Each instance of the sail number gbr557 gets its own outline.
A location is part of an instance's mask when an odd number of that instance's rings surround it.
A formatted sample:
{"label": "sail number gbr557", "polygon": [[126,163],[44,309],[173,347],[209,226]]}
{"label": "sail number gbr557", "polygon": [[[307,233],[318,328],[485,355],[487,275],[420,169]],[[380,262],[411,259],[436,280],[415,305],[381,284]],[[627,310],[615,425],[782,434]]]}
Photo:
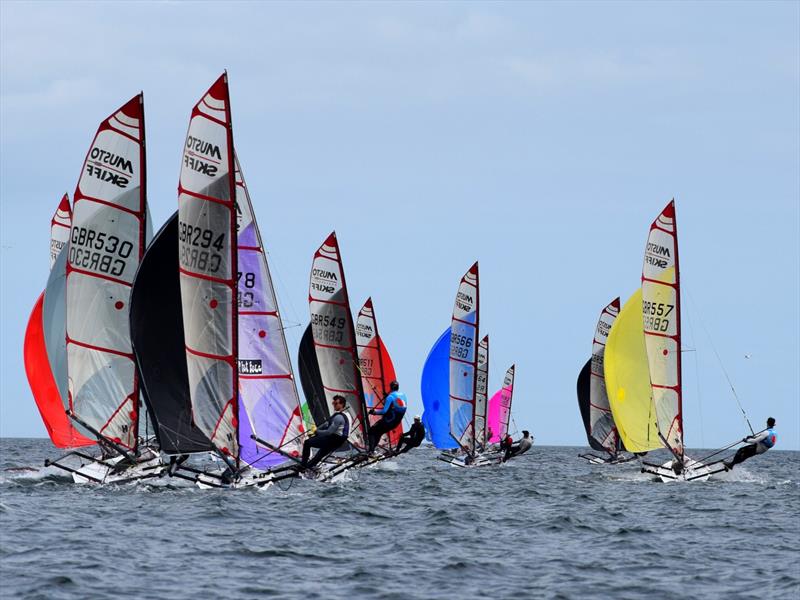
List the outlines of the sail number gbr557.
{"label": "sail number gbr557", "polygon": [[644,301],[642,304],[643,309],[644,325],[645,330],[666,333],[670,327],[670,321],[669,316],[674,310],[674,305],[657,302]]}

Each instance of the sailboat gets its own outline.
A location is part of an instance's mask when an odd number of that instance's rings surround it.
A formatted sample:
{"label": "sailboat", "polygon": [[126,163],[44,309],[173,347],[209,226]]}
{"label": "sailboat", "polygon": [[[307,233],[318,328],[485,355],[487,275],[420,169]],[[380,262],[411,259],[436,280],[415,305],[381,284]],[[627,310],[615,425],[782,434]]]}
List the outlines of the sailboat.
{"label": "sailboat", "polygon": [[713,474],[724,471],[724,467],[715,468],[715,463],[704,464],[687,456],[684,445],[684,428],[682,407],[680,277],[675,206],[674,199],[662,211],[650,227],[645,252],[640,287],[624,305],[611,329],[606,346],[604,371],[611,410],[622,442],[628,451],[639,453],[661,448],[669,449],[674,458],[661,465],[643,461],[643,471],[655,475],[663,481],[681,480],[688,481],[706,480]]}
{"label": "sailboat", "polygon": [[[46,288],[37,299],[27,325],[24,340],[24,361],[27,378],[35,401],[52,443],[59,448],[76,448],[94,445],[95,441],[82,435],[72,424],[64,411],[64,400],[66,385],[66,362],[65,329],[63,314],[64,300],[64,280],[66,276],[66,256],[63,252],[68,240],[71,223],[71,208],[68,195],[64,194],[51,220],[50,255],[51,272]],[[55,315],[57,308],[61,308],[59,315]]]}
{"label": "sailboat", "polygon": [[299,402],[265,253],[245,182],[234,151],[227,74],[222,74],[193,108],[185,144],[179,184],[178,234],[180,293],[191,415],[196,426],[207,439],[212,452],[228,466],[220,473],[200,473],[195,480],[203,487],[267,485],[276,479],[277,467],[297,458],[303,431]]}
{"label": "sailboat", "polygon": [[[158,451],[141,437],[139,383],[135,367],[128,326],[129,298],[132,281],[147,242],[146,164],[143,96],[139,93],[101,123],[89,150],[76,188],[69,241],[66,248],[65,298],[67,385],[65,408],[76,429],[85,437],[94,439],[103,451],[99,457],[73,451],[48,463],[71,473],[76,482],[124,482],[158,475],[163,467]],[[71,457],[80,459],[79,467],[66,460]]]}
{"label": "sailboat", "polygon": [[345,399],[345,412],[350,422],[348,442],[359,453],[328,471],[321,478],[327,480],[338,475],[356,464],[368,459],[363,452],[368,445],[369,423],[361,373],[359,365],[358,347],[339,247],[335,232],[332,232],[314,254],[309,283],[309,296],[310,324],[316,364],[314,368],[318,369],[320,390],[312,390],[316,397],[306,400],[311,404],[320,404],[324,402],[324,406],[311,410],[317,413],[333,414],[333,395],[342,395]]}
{"label": "sailboat", "polygon": [[487,425],[488,430],[487,435],[489,444],[497,444],[510,434],[511,413],[513,398],[513,392],[515,372],[515,365],[511,365],[506,372],[501,389],[494,393],[489,402]]}
{"label": "sailboat", "polygon": [[577,383],[578,402],[588,441],[591,448],[596,451],[605,453],[605,456],[591,453],[585,453],[578,455],[594,464],[615,464],[631,460],[636,457],[620,454],[624,449],[609,405],[604,370],[604,363],[607,338],[620,310],[620,299],[616,298],[603,309],[596,327],[593,341],[591,357],[580,371]]}
{"label": "sailboat", "polygon": [[[358,350],[359,370],[361,377],[367,409],[382,409],[385,397],[390,393],[390,383],[396,379],[395,369],[387,349],[379,333],[377,321],[371,297],[366,300],[358,315],[356,322],[356,342]],[[389,452],[397,446],[403,431],[403,426],[402,422],[384,436],[378,446]],[[370,415],[369,420],[371,426],[381,419],[381,415]]]}

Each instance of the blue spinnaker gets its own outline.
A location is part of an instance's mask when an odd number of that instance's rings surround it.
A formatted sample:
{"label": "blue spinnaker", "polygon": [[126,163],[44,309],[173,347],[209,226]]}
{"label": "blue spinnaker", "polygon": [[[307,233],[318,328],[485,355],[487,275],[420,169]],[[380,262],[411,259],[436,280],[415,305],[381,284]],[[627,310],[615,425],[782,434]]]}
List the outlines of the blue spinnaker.
{"label": "blue spinnaker", "polygon": [[430,351],[423,368],[421,383],[421,393],[424,406],[424,412],[422,418],[426,433],[426,439],[432,442],[437,449],[451,449],[459,447],[450,434],[449,368],[449,355],[451,330],[449,326],[438,339]]}

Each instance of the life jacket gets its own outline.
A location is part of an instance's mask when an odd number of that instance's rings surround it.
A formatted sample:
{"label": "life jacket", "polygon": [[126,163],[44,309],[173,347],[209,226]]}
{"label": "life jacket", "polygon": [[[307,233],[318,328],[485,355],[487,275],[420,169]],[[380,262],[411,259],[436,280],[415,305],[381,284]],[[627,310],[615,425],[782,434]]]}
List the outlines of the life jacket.
{"label": "life jacket", "polygon": [[391,405],[383,417],[385,421],[390,422],[399,421],[404,415],[407,409],[405,393],[394,391],[385,398],[384,402],[391,402]]}
{"label": "life jacket", "polygon": [[767,436],[760,442],[768,448],[772,448],[775,444],[777,440],[777,436],[772,429],[768,429]]}
{"label": "life jacket", "polygon": [[504,440],[505,444],[506,447],[510,447],[513,443],[513,439],[511,435],[507,435]]}
{"label": "life jacket", "polygon": [[351,427],[349,415],[343,411],[336,411],[331,417],[331,421],[336,414],[341,415],[344,419],[344,425],[343,430],[341,434],[345,439],[349,437],[350,429]]}

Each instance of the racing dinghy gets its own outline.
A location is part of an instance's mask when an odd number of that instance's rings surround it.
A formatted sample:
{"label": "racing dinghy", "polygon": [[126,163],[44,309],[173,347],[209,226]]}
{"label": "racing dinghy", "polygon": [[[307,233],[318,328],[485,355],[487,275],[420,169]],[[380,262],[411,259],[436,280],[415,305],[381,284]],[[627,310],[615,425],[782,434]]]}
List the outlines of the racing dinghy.
{"label": "racing dinghy", "polygon": [[135,272],[144,253],[147,237],[146,171],[143,97],[140,93],[102,122],[87,154],[75,193],[70,235],[66,250],[65,298],[67,385],[65,409],[74,426],[84,437],[95,440],[101,451],[99,457],[76,451],[46,463],[71,473],[75,481],[102,483],[125,482],[157,476],[164,469],[158,449],[140,435],[140,410],[139,383],[134,361],[128,325],[130,291]]}
{"label": "racing dinghy", "polygon": [[681,360],[680,282],[675,204],[673,199],[651,225],[646,246],[640,287],[622,308],[609,334],[605,354],[605,376],[611,411],[624,447],[630,452],[641,453],[660,448],[667,448],[675,458],[662,464],[642,461],[642,471],[654,475],[662,481],[705,481],[712,475],[726,470],[720,461],[706,464],[688,457],[685,452],[682,401]]}
{"label": "racing dinghy", "polygon": [[234,152],[227,74],[221,75],[193,109],[185,143],[179,183],[178,237],[180,290],[189,394],[193,421],[206,438],[213,453],[227,465],[222,472],[197,474],[197,483],[204,487],[242,487],[268,484],[286,469],[277,468],[299,453],[299,439],[303,433],[300,409],[280,318],[263,247],[245,183]]}
{"label": "racing dinghy", "polygon": [[635,455],[622,454],[624,448],[618,433],[609,404],[604,373],[604,358],[607,338],[620,309],[620,299],[616,298],[602,310],[594,335],[591,357],[580,371],[577,383],[577,391],[578,403],[590,447],[594,450],[605,454],[583,453],[578,456],[594,464],[617,464],[636,459]]}

